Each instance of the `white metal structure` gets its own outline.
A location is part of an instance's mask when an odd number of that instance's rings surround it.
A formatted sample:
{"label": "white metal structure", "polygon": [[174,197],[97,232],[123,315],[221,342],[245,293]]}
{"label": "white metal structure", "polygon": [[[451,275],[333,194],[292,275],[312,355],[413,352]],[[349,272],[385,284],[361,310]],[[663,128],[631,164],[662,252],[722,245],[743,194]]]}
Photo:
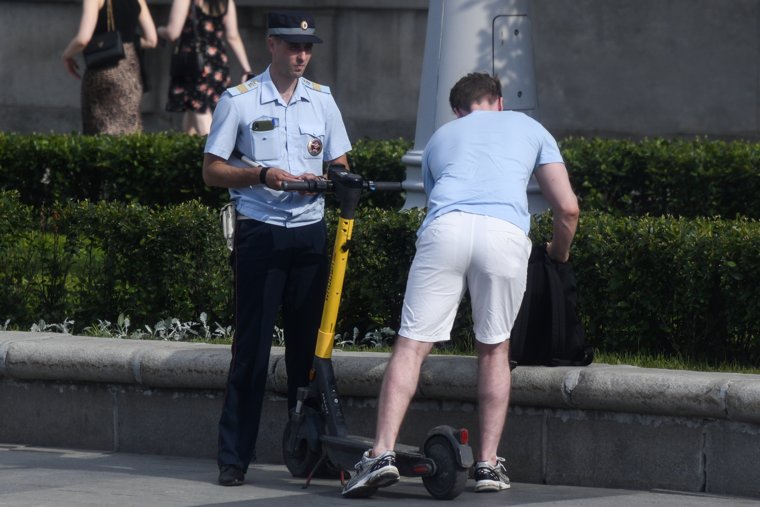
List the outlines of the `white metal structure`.
{"label": "white metal structure", "polygon": [[[407,165],[405,185],[407,195],[404,208],[422,207],[426,205],[421,176],[421,155],[433,132],[443,124],[455,118],[448,101],[450,89],[458,79],[470,72],[487,72],[501,78],[505,108],[520,111],[535,117],[538,106],[535,79],[529,0],[429,0],[426,36],[414,146],[401,160]],[[547,207],[534,180],[530,180],[529,189],[529,205],[532,213],[543,211]]]}

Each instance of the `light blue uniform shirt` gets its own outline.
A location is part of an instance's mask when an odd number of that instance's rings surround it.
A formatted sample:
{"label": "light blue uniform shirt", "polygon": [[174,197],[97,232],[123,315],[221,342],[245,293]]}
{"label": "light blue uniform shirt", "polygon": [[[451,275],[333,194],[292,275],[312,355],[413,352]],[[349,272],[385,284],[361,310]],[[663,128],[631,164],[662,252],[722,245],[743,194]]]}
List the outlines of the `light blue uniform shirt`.
{"label": "light blue uniform shirt", "polygon": [[428,199],[426,216],[419,230],[418,234],[437,217],[455,210],[494,217],[507,221],[521,228],[527,235],[530,227],[527,193],[527,185],[534,169],[540,165],[563,161],[556,141],[542,125],[525,114],[511,111],[473,111],[468,115],[445,124],[432,135],[422,155],[423,182]]}
{"label": "light blue uniform shirt", "polygon": [[[262,165],[284,169],[297,176],[306,173],[323,175],[323,160],[332,160],[350,151],[351,147],[341,115],[328,87],[313,83],[303,78],[299,79],[289,103],[285,104],[273,83],[268,69],[249,81],[225,91],[215,109],[210,132],[204,151],[225,159],[233,166],[248,167],[231,154],[235,148]],[[297,227],[311,224],[323,219],[324,201],[322,195],[303,196],[298,193],[273,190],[261,185],[230,189],[230,195],[239,213],[262,222],[287,227]],[[259,120],[271,120],[275,125],[272,130],[253,132],[252,123]]]}

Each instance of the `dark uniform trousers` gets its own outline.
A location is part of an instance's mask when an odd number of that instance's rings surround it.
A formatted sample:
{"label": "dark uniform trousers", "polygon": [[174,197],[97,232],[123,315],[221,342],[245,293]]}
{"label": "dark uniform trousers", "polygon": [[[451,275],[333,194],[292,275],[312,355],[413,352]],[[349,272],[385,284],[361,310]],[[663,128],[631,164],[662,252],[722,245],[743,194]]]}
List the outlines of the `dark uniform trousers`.
{"label": "dark uniform trousers", "polygon": [[236,465],[246,471],[251,461],[255,459],[255,449],[265,390],[274,326],[281,308],[286,348],[285,356],[288,385],[288,409],[295,408],[297,388],[308,384],[308,374],[312,365],[317,334],[320,323],[328,270],[326,242],[326,227],[324,221],[302,227],[286,228],[248,219],[237,221],[232,261],[234,274],[235,333],[232,346],[232,357],[219,427],[218,465]]}

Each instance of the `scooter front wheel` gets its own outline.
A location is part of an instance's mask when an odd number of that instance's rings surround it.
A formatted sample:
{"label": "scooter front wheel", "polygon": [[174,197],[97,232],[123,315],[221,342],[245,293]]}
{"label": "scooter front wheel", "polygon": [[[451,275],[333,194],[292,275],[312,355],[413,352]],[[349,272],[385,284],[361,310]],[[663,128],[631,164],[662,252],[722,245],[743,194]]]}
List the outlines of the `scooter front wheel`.
{"label": "scooter front wheel", "polygon": [[282,447],[283,459],[286,466],[289,471],[294,477],[305,478],[313,471],[321,456],[319,452],[315,450],[306,437],[297,434],[291,443],[291,436],[294,432],[298,432],[297,425],[292,421],[288,421],[283,434]]}
{"label": "scooter front wheel", "polygon": [[433,460],[436,466],[436,471],[434,475],[421,478],[423,483],[430,495],[437,499],[446,500],[456,498],[464,490],[468,477],[468,470],[459,465],[452,443],[446,437],[439,435],[434,435],[425,442],[424,449],[424,454]]}

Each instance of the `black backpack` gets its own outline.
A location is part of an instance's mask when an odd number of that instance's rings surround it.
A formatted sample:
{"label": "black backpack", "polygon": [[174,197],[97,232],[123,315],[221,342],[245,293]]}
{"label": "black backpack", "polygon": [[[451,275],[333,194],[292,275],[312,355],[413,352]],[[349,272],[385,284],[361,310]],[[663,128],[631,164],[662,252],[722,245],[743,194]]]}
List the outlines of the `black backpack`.
{"label": "black backpack", "polygon": [[585,333],[577,313],[577,286],[574,272],[570,263],[560,263],[552,260],[547,253],[544,245],[533,245],[528,267],[526,291],[510,336],[510,362],[512,368],[519,365],[568,366],[586,366],[593,361],[594,352],[592,347],[585,346]]}

